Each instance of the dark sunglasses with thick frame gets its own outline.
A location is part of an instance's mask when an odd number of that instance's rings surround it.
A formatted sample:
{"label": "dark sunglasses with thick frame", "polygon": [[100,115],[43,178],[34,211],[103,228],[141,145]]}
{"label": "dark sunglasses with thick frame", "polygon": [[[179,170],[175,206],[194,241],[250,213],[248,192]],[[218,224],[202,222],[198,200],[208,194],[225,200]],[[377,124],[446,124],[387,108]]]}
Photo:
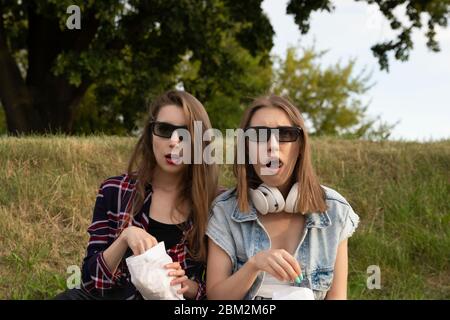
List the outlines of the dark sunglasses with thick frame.
{"label": "dark sunglasses with thick frame", "polygon": [[[255,142],[269,142],[272,132],[272,130],[277,129],[278,131],[278,142],[296,142],[303,133],[302,128],[293,126],[284,126],[276,127],[272,128],[263,126],[254,126],[252,127],[247,127],[245,130],[246,134],[250,141]],[[253,132],[247,132],[252,129],[255,131]]]}
{"label": "dark sunglasses with thick frame", "polygon": [[[150,129],[153,134],[160,137],[165,138],[171,138],[174,131],[181,129],[183,129],[188,130],[187,126],[179,126],[175,125],[165,122],[154,121],[150,121]],[[182,140],[183,136],[180,136],[180,140]]]}

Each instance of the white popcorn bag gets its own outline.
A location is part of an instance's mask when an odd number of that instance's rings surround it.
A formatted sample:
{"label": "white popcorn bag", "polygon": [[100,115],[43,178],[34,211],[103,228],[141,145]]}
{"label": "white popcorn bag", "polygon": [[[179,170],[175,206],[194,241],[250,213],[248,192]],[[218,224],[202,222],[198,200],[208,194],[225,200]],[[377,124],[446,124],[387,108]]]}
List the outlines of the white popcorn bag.
{"label": "white popcorn bag", "polygon": [[296,287],[292,286],[281,290],[275,291],[273,293],[272,299],[275,300],[315,300],[313,291],[311,289],[304,287]]}
{"label": "white popcorn bag", "polygon": [[173,279],[173,277],[168,276],[170,269],[163,268],[165,265],[173,262],[171,258],[167,253],[165,247],[164,242],[160,242],[155,246],[151,248],[141,255],[128,257],[126,261],[131,277],[131,281],[137,289],[146,300],[184,300],[183,294],[178,294],[177,291],[181,289],[181,284],[171,286],[170,283]]}

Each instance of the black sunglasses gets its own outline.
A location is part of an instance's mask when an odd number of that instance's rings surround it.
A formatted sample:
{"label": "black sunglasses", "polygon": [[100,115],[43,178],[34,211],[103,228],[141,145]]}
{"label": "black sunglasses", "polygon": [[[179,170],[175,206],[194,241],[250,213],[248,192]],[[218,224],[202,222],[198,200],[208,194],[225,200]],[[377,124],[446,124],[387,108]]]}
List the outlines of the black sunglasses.
{"label": "black sunglasses", "polygon": [[[183,129],[188,130],[187,126],[179,126],[164,122],[152,121],[150,123],[150,127],[153,134],[160,137],[165,138],[171,138],[174,131],[181,129]],[[184,139],[183,138],[180,134],[180,141]]]}
{"label": "black sunglasses", "polygon": [[[245,130],[246,134],[250,141],[255,142],[268,142],[270,139],[272,133],[275,133],[271,130],[278,129],[278,142],[293,142],[297,140],[303,132],[302,128],[298,127],[288,126],[282,126],[273,128],[262,126],[255,126],[253,127],[249,127]],[[248,131],[252,129],[254,131]]]}

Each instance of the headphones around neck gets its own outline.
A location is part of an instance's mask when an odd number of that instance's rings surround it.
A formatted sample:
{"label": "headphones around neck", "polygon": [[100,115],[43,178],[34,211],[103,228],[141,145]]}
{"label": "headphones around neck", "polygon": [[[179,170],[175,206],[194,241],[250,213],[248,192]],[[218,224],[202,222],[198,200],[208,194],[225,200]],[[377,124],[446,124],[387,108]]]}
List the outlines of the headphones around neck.
{"label": "headphones around neck", "polygon": [[290,213],[294,212],[297,206],[298,187],[298,183],[295,183],[291,188],[290,192],[285,200],[282,194],[277,187],[271,187],[263,183],[256,189],[250,189],[250,197],[255,207],[260,213],[264,215],[268,213],[285,211]]}

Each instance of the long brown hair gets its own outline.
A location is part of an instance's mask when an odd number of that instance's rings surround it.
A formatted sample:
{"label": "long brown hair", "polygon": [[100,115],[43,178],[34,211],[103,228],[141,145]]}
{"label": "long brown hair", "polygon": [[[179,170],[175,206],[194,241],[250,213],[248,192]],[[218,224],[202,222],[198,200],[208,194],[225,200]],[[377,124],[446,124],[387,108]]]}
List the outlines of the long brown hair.
{"label": "long brown hair", "polygon": [[[131,212],[132,217],[140,210],[144,202],[146,184],[151,183],[152,173],[156,165],[156,161],[152,146],[152,135],[150,122],[156,119],[160,109],[168,105],[174,105],[182,108],[187,120],[187,126],[191,136],[191,150],[194,150],[193,144],[195,140],[194,129],[194,121],[201,121],[202,127],[202,137],[205,130],[211,128],[210,120],[204,107],[195,97],[185,91],[170,90],[155,99],[150,106],[147,121],[130,159],[127,174],[136,179],[135,191]],[[210,205],[216,194],[218,179],[217,165],[203,163],[188,165],[183,179],[184,185],[179,195],[176,207],[179,208],[183,202],[189,203],[191,210],[192,229],[188,232],[187,237],[190,253],[195,260],[206,261],[206,248],[205,235],[209,209]],[[202,155],[204,148],[211,142],[203,141],[200,136],[202,143]]]}
{"label": "long brown hair", "polygon": [[[300,146],[294,173],[291,178],[291,185],[298,181],[299,191],[296,212],[300,213],[325,212],[327,208],[325,200],[325,194],[313,169],[311,159],[311,153],[308,135],[304,122],[299,110],[286,98],[274,95],[270,95],[256,98],[245,112],[241,121],[240,128],[244,130],[249,126],[252,117],[257,110],[266,107],[276,107],[281,109],[288,115],[294,126],[300,127],[303,132],[300,139]],[[249,188],[254,188],[263,182],[257,175],[252,164],[249,163],[248,150],[246,146],[246,159],[245,164],[239,164],[235,161],[233,169],[237,182],[237,191],[238,205],[241,212],[249,212],[248,195]]]}

